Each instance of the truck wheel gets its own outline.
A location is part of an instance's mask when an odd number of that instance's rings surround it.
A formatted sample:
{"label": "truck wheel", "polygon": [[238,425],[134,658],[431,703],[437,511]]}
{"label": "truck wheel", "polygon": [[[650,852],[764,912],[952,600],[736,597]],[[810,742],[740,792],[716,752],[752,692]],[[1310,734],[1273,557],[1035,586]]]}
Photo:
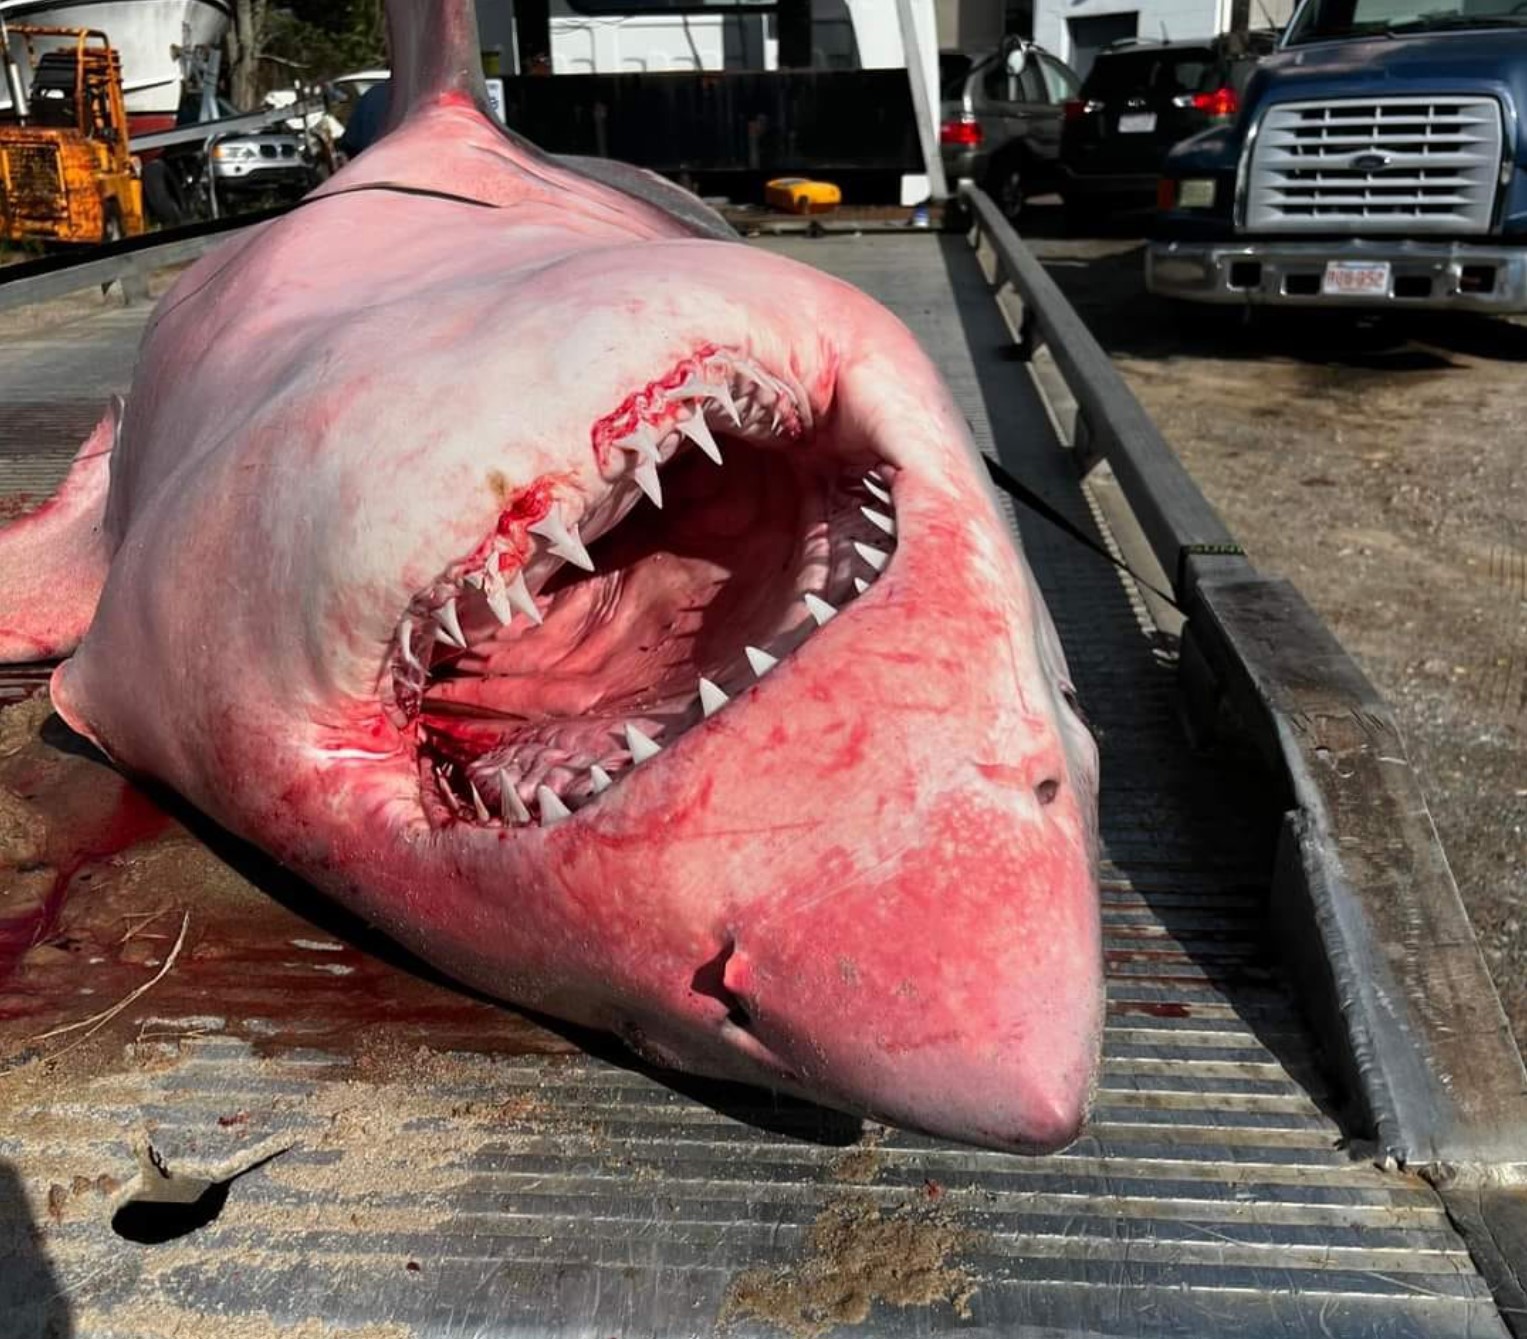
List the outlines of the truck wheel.
{"label": "truck wheel", "polygon": [[145,165],[142,174],[143,197],[147,213],[152,220],[162,226],[177,226],[185,221],[185,211],[180,201],[166,163],[161,159]]}

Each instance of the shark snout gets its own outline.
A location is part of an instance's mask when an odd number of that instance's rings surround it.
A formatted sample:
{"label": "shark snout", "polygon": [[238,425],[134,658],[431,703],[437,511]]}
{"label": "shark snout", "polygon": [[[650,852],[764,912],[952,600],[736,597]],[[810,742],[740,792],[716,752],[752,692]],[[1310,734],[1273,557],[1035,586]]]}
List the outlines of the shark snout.
{"label": "shark snout", "polygon": [[[963,852],[941,847],[919,853],[891,877],[868,877],[848,887],[798,896],[754,925],[739,925],[720,969],[717,995],[729,1007],[725,1033],[735,1048],[777,1073],[790,1085],[844,1107],[936,1135],[1003,1149],[1046,1152],[1071,1142],[1087,1116],[1095,1081],[1102,1016],[1102,978],[1090,871],[1065,841],[1012,869],[1012,880],[990,879],[991,863],[1016,846],[1011,833],[992,832],[971,841]],[[974,868],[982,866],[993,895],[969,897]]]}

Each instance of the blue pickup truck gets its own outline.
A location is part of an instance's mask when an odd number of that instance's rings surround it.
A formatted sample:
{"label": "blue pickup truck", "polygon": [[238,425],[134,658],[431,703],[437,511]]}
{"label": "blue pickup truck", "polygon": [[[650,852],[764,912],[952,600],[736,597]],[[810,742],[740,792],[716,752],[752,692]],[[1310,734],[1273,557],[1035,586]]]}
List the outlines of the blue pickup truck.
{"label": "blue pickup truck", "polygon": [[1344,305],[1460,309],[1500,313],[1527,311],[1527,149],[1521,117],[1527,110],[1527,0],[1304,0],[1280,43],[1252,77],[1236,122],[1197,135],[1174,148],[1162,171],[1157,234],[1147,253],[1146,281],[1151,291],[1175,298],[1226,304]]}

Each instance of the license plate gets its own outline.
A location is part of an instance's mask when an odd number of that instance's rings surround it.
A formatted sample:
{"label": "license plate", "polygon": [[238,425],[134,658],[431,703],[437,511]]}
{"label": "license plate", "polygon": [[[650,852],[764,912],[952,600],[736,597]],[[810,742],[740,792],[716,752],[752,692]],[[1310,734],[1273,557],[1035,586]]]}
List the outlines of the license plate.
{"label": "license plate", "polygon": [[1126,114],[1119,116],[1118,129],[1121,134],[1144,133],[1154,133],[1157,123],[1157,115],[1153,112],[1147,113]]}
{"label": "license plate", "polygon": [[1392,266],[1386,262],[1332,261],[1327,263],[1323,276],[1322,291],[1323,295],[1389,296]]}

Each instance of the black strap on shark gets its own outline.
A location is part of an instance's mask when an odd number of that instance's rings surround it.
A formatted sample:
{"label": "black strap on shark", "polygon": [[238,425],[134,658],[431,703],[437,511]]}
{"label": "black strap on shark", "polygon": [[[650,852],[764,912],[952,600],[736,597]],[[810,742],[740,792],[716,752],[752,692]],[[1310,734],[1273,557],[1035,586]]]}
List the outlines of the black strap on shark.
{"label": "black strap on shark", "polygon": [[1016,501],[1041,517],[1086,548],[1104,559],[1175,609],[1183,612],[1173,595],[1162,590],[1143,577],[1109,551],[1037,493],[1015,477],[998,462],[990,457],[983,457],[989,474],[994,484]]}

